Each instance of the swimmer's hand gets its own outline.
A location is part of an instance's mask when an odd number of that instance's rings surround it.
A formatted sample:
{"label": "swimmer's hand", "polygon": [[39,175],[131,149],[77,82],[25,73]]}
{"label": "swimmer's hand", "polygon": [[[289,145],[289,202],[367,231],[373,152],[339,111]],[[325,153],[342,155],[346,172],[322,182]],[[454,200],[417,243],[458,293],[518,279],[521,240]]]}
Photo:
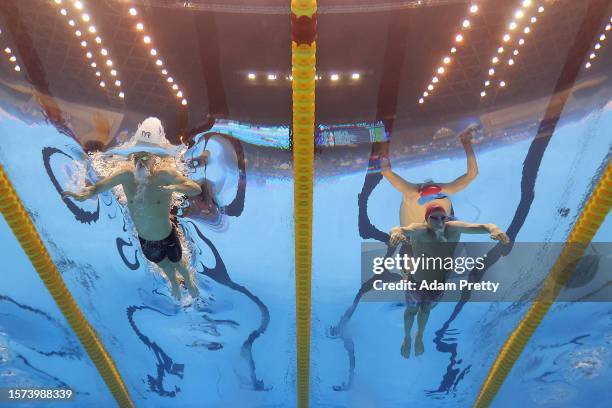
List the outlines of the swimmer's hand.
{"label": "swimmer's hand", "polygon": [[389,158],[386,156],[382,156],[384,157],[380,157],[380,163],[381,173],[387,173],[392,171],[391,164]]}
{"label": "swimmer's hand", "polygon": [[404,231],[401,227],[395,227],[391,229],[390,234],[391,235],[389,243],[392,246],[396,246],[400,244],[402,242],[406,241],[406,237]]}
{"label": "swimmer's hand", "polygon": [[490,231],[490,238],[493,240],[499,241],[501,243],[505,245],[510,243],[510,240],[506,233],[505,233],[498,228],[495,228]]}
{"label": "swimmer's hand", "polygon": [[80,192],[64,191],[62,192],[62,196],[65,197],[70,197],[75,199],[79,201],[83,201],[87,199],[92,196],[95,192],[95,186],[88,186],[79,191]]}
{"label": "swimmer's hand", "polygon": [[460,139],[462,144],[470,144],[472,143],[472,139],[474,135],[477,131],[479,127],[475,124],[471,124],[473,125],[469,125],[459,136],[459,140]]}

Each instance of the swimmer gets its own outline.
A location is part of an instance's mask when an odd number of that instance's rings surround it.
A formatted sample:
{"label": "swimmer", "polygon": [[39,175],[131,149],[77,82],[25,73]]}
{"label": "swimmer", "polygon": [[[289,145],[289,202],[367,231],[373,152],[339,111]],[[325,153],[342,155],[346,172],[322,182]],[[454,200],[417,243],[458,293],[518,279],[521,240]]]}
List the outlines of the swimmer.
{"label": "swimmer", "polygon": [[[489,234],[490,238],[504,244],[509,244],[509,237],[494,224],[478,224],[452,220],[445,207],[436,203],[430,203],[425,210],[424,221],[410,224],[404,227],[396,227],[391,230],[390,246],[394,247],[402,244],[402,250],[428,257],[452,257],[458,242],[462,233],[471,234]],[[410,291],[406,291],[407,306],[404,315],[405,338],[401,347],[401,353],[405,358],[409,358],[411,347],[411,329],[416,316],[418,325],[414,343],[416,356],[424,353],[423,335],[430,312],[443,295],[443,291],[420,290]],[[418,287],[422,280],[444,282],[446,278],[446,270],[418,270],[413,274],[409,274],[407,278],[416,282]]]}
{"label": "swimmer", "polygon": [[163,158],[170,157],[172,145],[167,141],[161,122],[156,118],[148,118],[141,123],[132,139],[127,145],[123,145],[111,150],[106,154],[116,154],[128,157],[133,164],[131,168],[119,170],[110,176],[78,192],[64,191],[63,195],[82,201],[102,192],[109,190],[118,185],[122,185],[127,199],[127,207],[134,223],[144,256],[150,261],[159,265],[170,282],[172,295],[179,301],[181,295],[176,273],[180,274],[189,293],[194,299],[200,295],[189,270],[186,260],[182,258],[182,246],[178,235],[176,218],[170,218],[170,212],[173,192],[195,197],[202,193],[199,185],[182,174],[172,166],[164,164]]}
{"label": "swimmer", "polygon": [[431,181],[420,184],[410,183],[392,171],[389,159],[385,157],[381,159],[381,173],[403,196],[400,208],[400,225],[406,226],[412,223],[422,222],[426,208],[429,203],[434,203],[443,207],[448,214],[453,215],[452,204],[449,197],[454,194],[466,188],[478,175],[478,168],[476,159],[472,145],[472,137],[477,129],[476,125],[471,125],[464,130],[459,136],[467,157],[467,172],[450,183],[439,183]]}

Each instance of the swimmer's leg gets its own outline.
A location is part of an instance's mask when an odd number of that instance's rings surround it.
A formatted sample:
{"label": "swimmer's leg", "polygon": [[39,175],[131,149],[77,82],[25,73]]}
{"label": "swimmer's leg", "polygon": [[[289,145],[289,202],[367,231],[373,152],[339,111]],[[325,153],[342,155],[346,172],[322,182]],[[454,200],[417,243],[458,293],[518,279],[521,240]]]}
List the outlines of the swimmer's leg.
{"label": "swimmer's leg", "polygon": [[180,287],[177,280],[176,275],[176,264],[171,262],[166,258],[158,263],[164,273],[167,277],[171,284],[171,291],[172,295],[175,299],[180,300],[181,298]]}
{"label": "swimmer's leg", "polygon": [[179,273],[180,273],[184,280],[185,285],[191,297],[196,298],[200,296],[199,291],[196,285],[184,258],[179,263],[175,263],[177,269]]}
{"label": "swimmer's leg", "polygon": [[431,311],[431,307],[428,303],[424,303],[419,306],[417,316],[417,331],[415,337],[415,356],[418,356],[424,353],[424,348],[423,337],[424,331]]}
{"label": "swimmer's leg", "polygon": [[404,332],[405,336],[401,348],[401,355],[405,358],[409,358],[411,349],[412,342],[411,335],[411,331],[414,321],[415,317],[417,314],[418,309],[416,305],[408,304],[405,310],[404,315]]}

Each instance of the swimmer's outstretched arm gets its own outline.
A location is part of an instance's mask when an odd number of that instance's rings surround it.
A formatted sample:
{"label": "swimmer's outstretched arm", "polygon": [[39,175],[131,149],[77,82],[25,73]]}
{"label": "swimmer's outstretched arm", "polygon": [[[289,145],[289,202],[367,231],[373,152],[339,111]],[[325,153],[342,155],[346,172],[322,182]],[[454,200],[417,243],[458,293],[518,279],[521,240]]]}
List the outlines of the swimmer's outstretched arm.
{"label": "swimmer's outstretched arm", "polygon": [[453,232],[473,234],[489,234],[491,239],[501,242],[503,244],[508,244],[510,241],[509,237],[500,229],[494,224],[485,224],[469,223],[461,221],[449,221],[445,223],[445,228]]}
{"label": "swimmer's outstretched arm", "polygon": [[476,129],[475,127],[469,127],[461,133],[459,137],[466,153],[467,165],[466,173],[449,183],[440,183],[439,185],[444,193],[450,194],[454,194],[466,188],[478,175],[478,168],[476,159],[472,144],[472,135]]}
{"label": "swimmer's outstretched arm", "polygon": [[201,187],[195,182],[176,171],[164,171],[163,176],[163,180],[168,184],[160,188],[169,191],[176,192],[184,194],[188,196],[196,196],[202,193]]}
{"label": "swimmer's outstretched arm", "polygon": [[403,227],[395,227],[391,229],[390,234],[390,239],[389,243],[391,246],[395,246],[404,241],[409,237],[413,237],[413,236],[426,231],[428,227],[426,223],[412,223],[407,226]]}
{"label": "swimmer's outstretched arm", "polygon": [[391,165],[389,160],[386,156],[381,159],[381,173],[392,185],[395,188],[403,194],[414,195],[418,195],[418,185],[408,182],[398,175],[391,170]]}
{"label": "swimmer's outstretched arm", "polygon": [[102,192],[109,190],[116,186],[125,182],[129,176],[129,171],[125,170],[121,170],[99,181],[93,185],[85,187],[85,188],[78,192],[65,191],[61,193],[65,198],[66,196],[71,197],[79,201],[82,201]]}

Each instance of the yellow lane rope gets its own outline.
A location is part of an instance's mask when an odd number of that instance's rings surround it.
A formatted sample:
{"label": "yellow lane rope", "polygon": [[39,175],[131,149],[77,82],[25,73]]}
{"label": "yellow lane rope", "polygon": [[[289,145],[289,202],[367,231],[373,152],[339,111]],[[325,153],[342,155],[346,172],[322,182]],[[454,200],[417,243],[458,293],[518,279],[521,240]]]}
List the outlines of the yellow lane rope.
{"label": "yellow lane rope", "polygon": [[6,175],[2,166],[0,164],[0,211],[20,244],[66,319],[76,334],[104,380],[120,407],[130,407],[134,406],[123,381],[114,363],[102,344],[94,330],[85,318],[66,286],[57,268],[53,262],[24,206]]}
{"label": "yellow lane rope", "polygon": [[528,311],[506,341],[486,377],[475,402],[474,407],[479,408],[488,407],[523,350],[555,299],[568,281],[574,269],[575,262],[583,256],[586,249],[612,207],[612,163],[609,163],[605,171],[584,207],[569,236],[559,256],[548,275],[540,292]]}
{"label": "yellow lane rope", "polygon": [[317,4],[315,0],[291,0],[292,22],[292,79],[293,115],[293,155],[294,177],[294,233],[296,300],[297,394],[298,407],[307,408],[309,404],[311,297],[313,180],[314,170],[314,139],[315,105],[316,21]]}

